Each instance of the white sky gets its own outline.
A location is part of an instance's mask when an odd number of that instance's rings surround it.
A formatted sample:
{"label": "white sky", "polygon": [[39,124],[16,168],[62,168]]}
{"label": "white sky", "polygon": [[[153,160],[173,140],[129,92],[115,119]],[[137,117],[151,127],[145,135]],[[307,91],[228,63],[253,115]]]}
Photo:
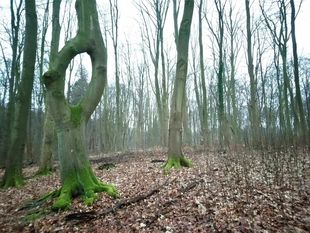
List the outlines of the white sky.
{"label": "white sky", "polygon": [[[138,20],[141,19],[139,13],[134,4],[134,2],[140,0],[119,0],[120,22],[119,29],[120,41],[120,45],[125,43],[125,38],[127,38],[134,48],[141,41],[140,37]],[[303,4],[296,21],[296,31],[298,50],[299,56],[305,56],[310,57],[310,32],[309,28],[310,20],[310,0],[303,0]],[[3,23],[7,25],[9,21],[9,0],[0,0],[0,27],[4,27],[2,25]],[[165,41],[170,41],[169,46],[173,45],[173,38],[172,15],[169,11],[167,18],[166,28],[165,37],[166,35]],[[239,1],[231,0],[236,4],[237,8],[244,12],[244,0],[237,0]],[[205,28],[204,33],[204,37],[210,36],[207,27],[204,23]],[[105,8],[108,9],[108,1],[103,2],[99,0],[96,2],[100,4],[105,4]],[[109,55],[109,64],[112,65],[113,63],[113,56]],[[37,4],[44,4],[46,0],[37,0]],[[251,9],[254,14],[259,14],[259,9],[257,10]],[[207,4],[213,4],[213,0],[207,0]],[[210,50],[206,52],[206,57],[211,54]],[[297,9],[299,0],[295,0]],[[0,38],[5,39],[3,33]],[[109,48],[110,53],[112,53],[112,48]],[[3,32],[3,28],[0,28],[0,32]],[[114,69],[109,69],[111,73]],[[173,7],[171,2],[170,9]],[[184,1],[181,1],[182,6]],[[182,12],[180,9],[180,16]],[[195,15],[193,19],[197,18]],[[195,9],[195,10],[197,14],[197,9]],[[209,11],[207,15],[210,15]],[[291,43],[290,41],[289,47]]]}

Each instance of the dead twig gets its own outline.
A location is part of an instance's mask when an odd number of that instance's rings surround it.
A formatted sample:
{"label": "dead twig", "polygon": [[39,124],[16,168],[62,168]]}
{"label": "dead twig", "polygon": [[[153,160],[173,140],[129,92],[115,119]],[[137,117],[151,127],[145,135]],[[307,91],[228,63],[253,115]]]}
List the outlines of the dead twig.
{"label": "dead twig", "polygon": [[109,214],[114,213],[119,210],[131,205],[139,202],[148,198],[157,193],[165,186],[169,183],[172,183],[175,179],[169,182],[168,178],[164,183],[144,194],[138,195],[132,198],[119,201],[115,205],[104,210],[99,212],[93,211],[77,213],[68,214],[65,218],[66,221],[76,221],[79,223],[87,221],[104,217]]}

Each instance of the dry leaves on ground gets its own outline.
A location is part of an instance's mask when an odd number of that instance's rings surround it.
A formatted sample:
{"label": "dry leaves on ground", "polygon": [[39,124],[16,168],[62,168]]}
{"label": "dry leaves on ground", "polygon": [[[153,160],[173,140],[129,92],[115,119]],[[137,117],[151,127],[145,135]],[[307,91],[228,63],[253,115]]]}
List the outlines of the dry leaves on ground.
{"label": "dry leaves on ground", "polygon": [[[26,185],[20,189],[13,188],[0,191],[0,232],[164,232],[168,233],[173,232],[310,232],[310,164],[309,151],[291,148],[280,151],[243,151],[226,153],[198,151],[188,149],[185,154],[194,161],[194,166],[188,169],[174,170],[168,175],[164,175],[161,166],[166,155],[163,151],[157,150],[142,152],[130,152],[121,154],[92,157],[93,167],[97,175],[102,181],[114,184],[118,189],[121,195],[121,199],[113,200],[103,193],[99,193],[99,199],[90,207],[85,206],[79,198],[75,199],[70,210],[55,213],[50,210],[51,201],[32,209],[19,210],[27,201],[38,198],[43,195],[60,187],[58,173],[44,177],[35,177],[28,180]],[[37,171],[36,166],[24,169],[26,177],[30,177]],[[116,164],[106,170],[102,164]]]}

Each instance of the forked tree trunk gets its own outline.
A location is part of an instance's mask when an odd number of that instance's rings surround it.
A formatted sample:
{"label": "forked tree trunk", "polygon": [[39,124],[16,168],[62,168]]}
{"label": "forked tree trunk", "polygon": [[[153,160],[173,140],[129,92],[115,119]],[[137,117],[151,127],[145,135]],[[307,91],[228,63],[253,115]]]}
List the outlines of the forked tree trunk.
{"label": "forked tree trunk", "polygon": [[185,158],[182,152],[182,139],[183,105],[186,104],[184,100],[185,91],[186,85],[187,69],[188,65],[188,50],[190,35],[190,31],[192,19],[194,4],[194,0],[185,0],[184,10],[180,28],[179,33],[177,47],[177,61],[176,76],[174,84],[173,94],[172,98],[169,129],[168,148],[168,160],[164,166],[164,170],[168,170],[175,166],[177,168],[183,166],[188,167],[192,164],[189,160]]}
{"label": "forked tree trunk", "polygon": [[[42,78],[47,89],[47,103],[54,120],[56,128],[58,141],[58,152],[62,185],[59,199],[54,203],[53,208],[57,210],[67,208],[71,203],[71,196],[82,195],[86,204],[92,204],[96,197],[95,193],[104,191],[113,197],[118,195],[116,189],[111,185],[103,184],[95,177],[86,154],[85,139],[85,127],[86,123],[95,109],[100,100],[106,83],[107,71],[107,54],[100,30],[95,0],[76,0],[76,10],[78,21],[78,33],[73,39],[69,40],[57,55],[55,59],[50,65],[49,69]],[[71,60],[77,55],[84,52],[88,53],[91,59],[92,65],[92,76],[91,81],[86,92],[78,104],[74,106],[70,106],[64,95],[65,76],[66,70]]]}

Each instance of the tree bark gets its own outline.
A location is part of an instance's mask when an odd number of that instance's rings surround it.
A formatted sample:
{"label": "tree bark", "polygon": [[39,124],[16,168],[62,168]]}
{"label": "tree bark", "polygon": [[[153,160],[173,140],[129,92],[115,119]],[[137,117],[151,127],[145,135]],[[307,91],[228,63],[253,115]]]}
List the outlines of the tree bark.
{"label": "tree bark", "polygon": [[296,36],[295,27],[295,20],[296,16],[295,9],[295,5],[294,0],[290,0],[291,10],[291,28],[292,40],[293,58],[294,74],[294,78],[296,93],[296,98],[298,110],[300,125],[299,123],[298,131],[301,131],[302,142],[306,143],[307,139],[307,127],[303,105],[302,101],[300,88],[299,73],[299,66],[297,48]]}
{"label": "tree bark", "polygon": [[207,94],[205,77],[204,62],[204,54],[202,35],[202,14],[203,8],[202,10],[203,5],[203,1],[201,0],[200,0],[199,5],[199,15],[198,13],[199,21],[198,20],[199,28],[199,33],[198,37],[199,41],[199,45],[200,57],[199,56],[200,62],[200,76],[201,80],[202,98],[201,109],[202,107],[201,114],[201,121],[200,119],[201,125],[201,129],[203,142],[204,146],[206,146],[210,143],[209,141],[209,137],[208,116],[208,109]]}
{"label": "tree bark", "polygon": [[3,187],[19,186],[24,183],[22,173],[22,164],[27,134],[27,126],[29,111],[31,104],[31,97],[33,85],[35,64],[37,43],[37,20],[35,0],[30,0],[25,2],[25,13],[26,17],[25,36],[25,42],[23,58],[22,78],[18,88],[18,92],[16,100],[15,112],[8,153],[5,172],[3,182]]}
{"label": "tree bark", "polygon": [[248,109],[249,113],[250,122],[252,145],[258,145],[260,144],[259,133],[259,117],[257,99],[256,94],[257,96],[257,82],[254,71],[253,59],[252,48],[252,37],[251,24],[250,5],[249,0],[245,0],[246,16],[246,26],[247,48],[247,60],[248,72],[250,79],[250,101]]}
{"label": "tree bark", "polygon": [[[54,202],[53,209],[64,209],[71,205],[71,196],[82,195],[85,203],[91,205],[96,198],[96,192],[100,192],[104,191],[115,198],[118,195],[116,189],[111,185],[104,184],[95,177],[86,154],[85,143],[85,125],[99,102],[106,84],[107,72],[107,53],[100,29],[96,4],[96,0],[76,0],[76,10],[78,21],[78,30],[77,34],[73,39],[69,40],[56,56],[54,61],[50,63],[49,69],[42,78],[47,89],[47,103],[55,123],[58,141],[58,153],[60,165],[60,170],[62,186],[59,198]],[[92,65],[92,77],[85,94],[77,105],[72,106],[66,101],[64,92],[65,78],[66,70],[71,60],[77,55],[84,52],[88,53],[91,59]]]}
{"label": "tree bark", "polygon": [[178,168],[182,166],[189,167],[192,163],[187,159],[185,158],[182,152],[182,139],[183,105],[186,104],[184,100],[188,63],[188,51],[192,18],[194,5],[194,0],[185,0],[184,7],[183,16],[180,27],[177,48],[177,60],[176,75],[174,85],[171,107],[169,130],[168,145],[168,160],[164,166],[164,170],[168,170],[174,167]]}

